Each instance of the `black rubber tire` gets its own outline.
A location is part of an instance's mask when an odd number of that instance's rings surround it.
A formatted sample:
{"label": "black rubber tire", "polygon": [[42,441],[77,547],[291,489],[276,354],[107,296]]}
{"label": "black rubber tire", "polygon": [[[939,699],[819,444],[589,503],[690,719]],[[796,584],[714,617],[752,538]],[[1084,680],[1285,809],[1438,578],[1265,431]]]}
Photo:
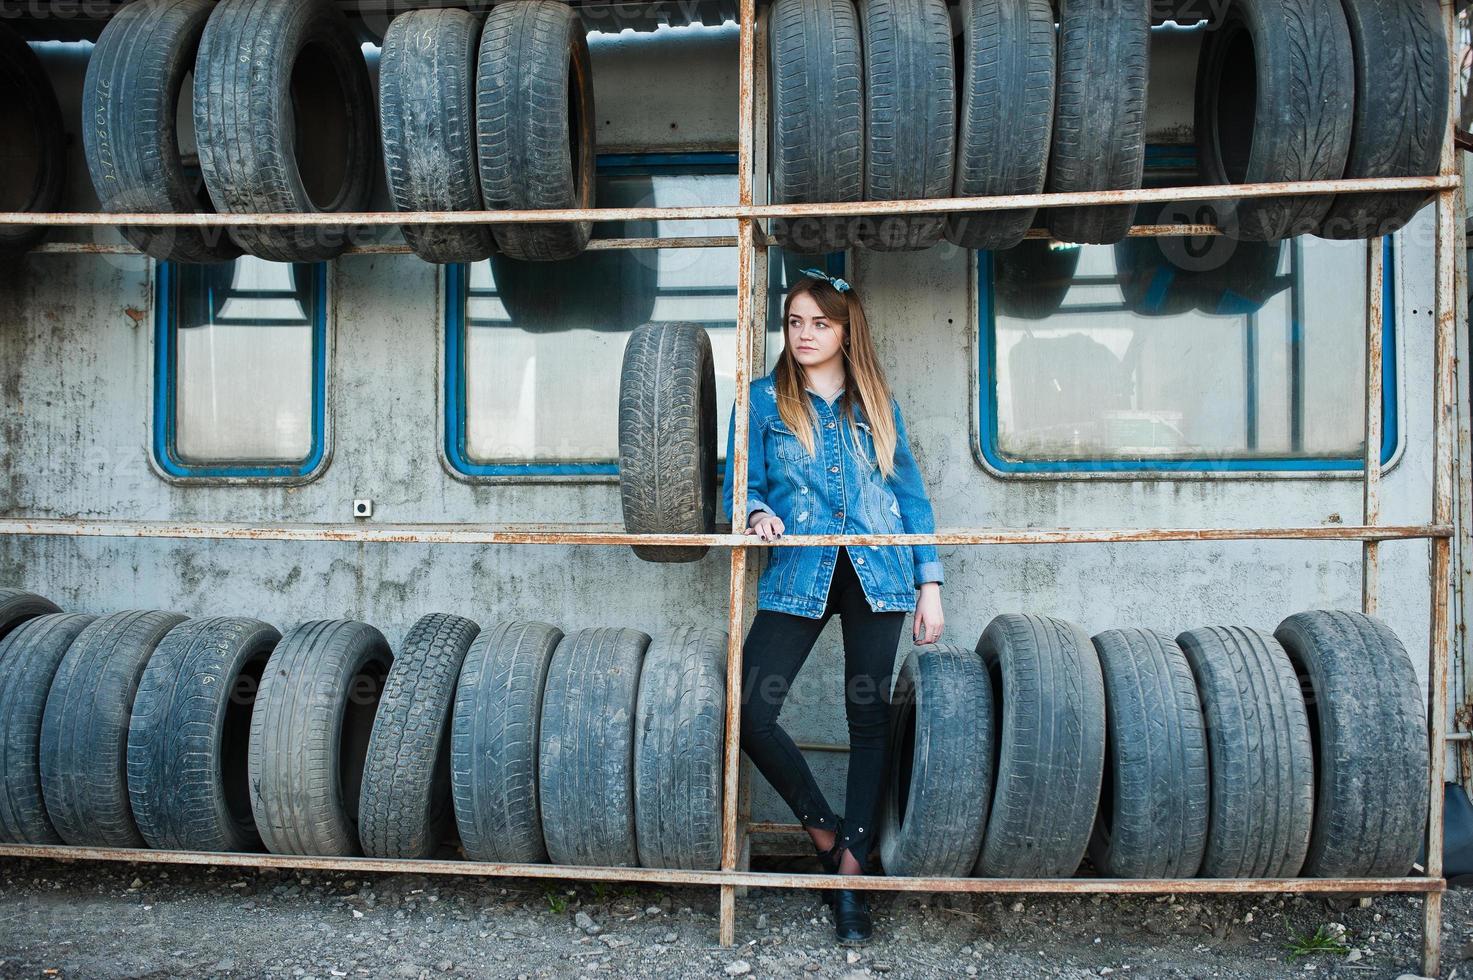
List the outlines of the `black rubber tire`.
{"label": "black rubber tire", "polygon": [[[59,104],[47,73],[28,43],[7,25],[0,24],[0,92],[5,92],[4,109],[0,113],[0,168],[7,176],[0,184],[0,210],[22,212],[60,212],[66,196],[66,164],[67,136]],[[16,253],[26,251],[44,239],[49,229],[44,226],[0,226],[0,253]]]}
{"label": "black rubber tire", "polygon": [[538,766],[538,731],[547,669],[563,634],[557,627],[539,623],[503,622],[479,634],[464,659],[457,687],[452,727],[451,779],[455,814],[462,847],[470,860],[491,862],[540,863],[548,860],[539,811]]}
{"label": "black rubber tire", "polygon": [[73,614],[49,614],[28,620],[0,642],[0,841],[34,844],[63,844],[44,807],[39,759],[43,713],[53,677],[68,648],[82,630],[93,621],[93,617]]}
{"label": "black rubber tire", "polygon": [[641,867],[712,870],[720,866],[727,633],[718,629],[684,626],[651,639],[642,663],[636,705],[634,750],[636,841]]}
{"label": "black rubber tire", "polygon": [[[391,201],[398,211],[480,211],[483,205],[476,161],[475,92],[477,56],[482,24],[477,16],[460,9],[429,9],[406,12],[395,19],[384,37],[379,74],[379,117],[386,178]],[[401,227],[406,242],[420,258],[433,263],[476,262],[488,257],[496,250],[490,226],[450,225],[406,225]]]}
{"label": "black rubber tire", "polygon": [[1275,630],[1304,688],[1314,755],[1316,787],[1313,828],[1302,874],[1316,878],[1405,876],[1417,861],[1427,818],[1428,729],[1421,689],[1410,658],[1395,634],[1381,621],[1353,611],[1310,611],[1289,617]]}
{"label": "black rubber tire", "polygon": [[274,627],[254,619],[221,617],[187,621],[166,634],[145,668],[133,706],[127,741],[128,790],[132,813],[148,847],[222,852],[263,850],[251,811],[247,759],[250,720],[261,676],[281,633]]}
{"label": "black rubber tire", "polygon": [[[1118,279],[1128,309],[1143,316],[1173,316],[1197,310],[1203,313],[1239,316],[1260,310],[1269,300],[1292,284],[1292,276],[1277,274],[1284,245],[1281,241],[1259,242],[1239,241],[1224,235],[1128,238],[1114,245]],[[1158,211],[1144,208],[1146,224],[1211,224],[1215,219],[1215,209],[1198,201],[1163,204]]]}
{"label": "black rubber tire", "polygon": [[1110,630],[1093,638],[1104,678],[1107,726],[1107,757],[1101,801],[1088,853],[1098,874],[1112,878],[1185,878],[1195,876],[1202,862],[1207,836],[1209,812],[1209,764],[1203,715],[1191,669],[1180,647],[1170,636],[1147,630]]}
{"label": "black rubber tire", "polygon": [[1106,721],[1103,683],[1099,661],[1088,635],[1079,627],[1061,619],[1012,614],[997,616],[985,630],[976,648],[990,675],[999,733],[997,739],[996,785],[983,844],[973,874],[990,877],[1070,877],[1077,871],[1084,857],[1095,819],[1103,775]]}
{"label": "black rubber tire", "polygon": [[554,864],[632,867],[638,864],[634,795],[634,725],[641,662],[651,638],[634,629],[588,628],[568,635],[560,641],[549,665],[541,709],[538,756],[541,822],[548,854]]}
{"label": "black rubber tire", "polygon": [[249,748],[250,796],[256,827],[269,851],[280,854],[348,856],[360,854],[357,814],[363,767],[384,679],[391,668],[392,655],[383,634],[368,624],[344,620],[322,620],[302,623],[285,633],[266,667],[252,716]]}
{"label": "black rubber tire", "polygon": [[[1047,189],[1051,192],[1070,192],[1139,189],[1144,175],[1146,113],[1151,16],[1149,0],[1122,0],[1116,3],[1101,3],[1096,0],[1060,0],[1057,95]],[[1135,217],[1133,204],[1051,209],[1046,213],[1047,225],[1054,239],[1075,243],[1112,244],[1126,237]]]}
{"label": "black rubber tire", "polygon": [[[478,59],[477,98],[478,161],[482,193],[487,210],[594,208],[596,120],[588,44],[580,16],[570,5],[556,0],[510,0],[492,8],[484,27]],[[492,226],[497,246],[510,258],[527,261],[551,261],[571,258],[584,251],[591,234],[591,221],[529,224],[499,224]]]}
{"label": "black rubber tire", "polygon": [[[774,204],[849,203],[864,200],[864,106],[860,28],[852,0],[774,0],[769,16],[769,150],[771,200]],[[855,216],[772,218],[769,232],[785,251],[818,254],[846,250],[856,239],[859,221]]]}
{"label": "black rubber tire", "polygon": [[[1355,107],[1345,178],[1426,176],[1438,174],[1447,126],[1448,94],[1448,43],[1438,0],[1342,0],[1354,53]],[[1428,192],[1337,195],[1315,234],[1329,239],[1359,239],[1391,234],[1405,226],[1433,196]]]}
{"label": "black rubber tire", "polygon": [[[858,0],[864,71],[864,196],[867,202],[947,197],[953,192],[957,120],[954,46],[951,20],[945,0]],[[860,219],[855,245],[875,252],[925,249],[940,242],[947,222],[945,214],[866,216]]]}
{"label": "black rubber tire", "polygon": [[[1354,66],[1349,32],[1341,3],[1321,0],[1234,0],[1218,26],[1204,35],[1196,81],[1196,129],[1199,165],[1206,184],[1225,184],[1338,179],[1344,176],[1349,151],[1354,100]],[[1226,235],[1246,241],[1271,241],[1316,231],[1335,198],[1331,194],[1214,202],[1215,222]]]}
{"label": "black rubber tire", "polygon": [[[378,173],[379,145],[371,84],[359,42],[343,13],[329,0],[298,0],[289,4],[264,0],[221,0],[208,20],[200,46],[194,90],[195,129],[202,172],[215,206],[225,213],[317,213],[367,210]],[[234,228],[230,234],[250,255],[277,262],[313,262],[334,258],[348,245],[352,230],[343,226]]]}
{"label": "black rubber tire", "polygon": [[880,813],[880,856],[887,875],[939,877],[968,877],[982,846],[992,792],[995,723],[989,675],[974,652],[949,645],[933,645],[912,649],[903,660],[892,692],[888,739],[891,763]]}
{"label": "black rubber tire", "polygon": [[[629,533],[708,533],[713,531],[718,497],[716,480],[717,436],[714,364],[710,338],[703,327],[691,323],[661,323],[645,324],[634,331],[625,347],[621,377],[619,411],[619,475],[624,524]],[[632,545],[633,552],[644,561],[671,563],[699,561],[709,550],[707,546],[669,547]]]}
{"label": "black rubber tire", "polygon": [[0,641],[24,623],[39,616],[58,613],[63,611],[49,600],[41,596],[24,590],[8,588],[0,588]]}
{"label": "black rubber tire", "polygon": [[1200,875],[1207,877],[1287,878],[1298,874],[1304,862],[1310,838],[1314,803],[1312,747],[1304,702],[1292,664],[1279,642],[1264,632],[1238,627],[1208,627],[1182,633],[1177,639],[1191,666],[1203,708],[1208,739],[1211,808],[1207,843]]}
{"label": "black rubber tire", "polygon": [[374,858],[428,858],[435,854],[453,826],[454,814],[450,794],[450,731],[456,684],[467,652],[481,629],[475,622],[454,615],[432,613],[417,620],[396,653],[379,702],[366,755],[358,811],[359,834],[364,854]]}
{"label": "black rubber tire", "polygon": [[[959,126],[953,195],[959,197],[1036,194],[1044,190],[1049,158],[1054,109],[1057,56],[1053,10],[1049,0],[962,0],[964,60],[960,79]],[[1006,211],[952,213],[946,218],[946,240],[967,249],[1004,250],[1020,244],[1036,218],[1037,208]]]}
{"label": "black rubber tire", "polygon": [[[213,213],[215,209],[203,181],[184,172],[177,109],[187,80],[194,71],[201,38],[215,5],[213,0],[139,0],[120,8],[107,22],[88,61],[82,101],[82,132],[86,161],[102,210],[119,213]],[[157,260],[191,263],[223,262],[242,254],[226,228],[125,227],[119,230],[136,248]]]}
{"label": "black rubber tire", "polygon": [[127,783],[127,739],[133,704],[145,666],[159,643],[172,628],[186,621],[184,616],[160,611],[127,611],[98,618],[78,633],[56,670],[46,702],[41,729],[40,766],[45,808],[59,836],[70,845],[142,848],[146,843],[132,814]]}
{"label": "black rubber tire", "polygon": [[1058,312],[1073,287],[1082,252],[1081,246],[1042,239],[1027,239],[1012,249],[992,254],[993,269],[991,297],[997,314],[1014,318],[1032,320],[1046,319]]}

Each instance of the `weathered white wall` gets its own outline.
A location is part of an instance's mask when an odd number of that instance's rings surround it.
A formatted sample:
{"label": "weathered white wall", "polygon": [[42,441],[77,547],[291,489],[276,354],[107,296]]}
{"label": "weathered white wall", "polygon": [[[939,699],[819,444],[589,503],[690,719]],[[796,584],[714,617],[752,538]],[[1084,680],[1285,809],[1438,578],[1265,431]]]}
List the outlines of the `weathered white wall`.
{"label": "weathered white wall", "polygon": [[[333,263],[330,283],[329,464],[319,479],[297,487],[183,487],[163,481],[149,466],[153,309],[150,264],[137,257],[27,256],[0,269],[0,512],[7,515],[274,522],[347,521],[353,498],[372,497],[383,522],[620,521],[618,486],[613,478],[538,478],[475,484],[451,477],[441,463],[442,276],[413,256],[347,256]],[[188,614],[247,614],[284,626],[304,618],[353,617],[376,624],[396,643],[420,614],[456,612],[488,625],[504,618],[536,618],[569,630],[598,625],[632,626],[652,633],[682,622],[724,624],[729,563],[725,550],[688,565],[645,564],[624,548],[417,546],[0,538],[0,584],[30,587],[79,612],[155,606]],[[1084,480],[998,479],[977,456],[976,302],[966,254],[943,244],[921,254],[852,254],[851,276],[864,290],[884,364],[902,402],[941,526],[1179,527],[1359,522],[1361,492],[1355,478]],[[1358,606],[1359,545],[1294,543],[944,548],[946,640],[969,647],[998,612],[1027,611],[1071,618],[1092,632],[1128,624],[1172,631],[1219,622],[1268,628],[1302,608]],[[736,29],[710,30],[597,40],[594,59],[600,147],[622,150],[735,149]],[[1397,252],[1398,378],[1404,451],[1384,479],[1384,521],[1421,522],[1430,516],[1431,209],[1402,235]],[[830,623],[791,697],[783,719],[802,741],[845,741],[838,625]],[[1384,546],[1383,611],[1422,669],[1427,645],[1426,544]],[[1152,141],[1180,139],[1189,122],[1194,39],[1158,36],[1151,119]],[[47,49],[68,117],[77,121],[86,44]],[[841,808],[843,756],[818,752],[813,761],[834,805]],[[77,137],[72,158],[73,208],[93,207]],[[756,818],[791,819],[781,801],[756,777]]]}

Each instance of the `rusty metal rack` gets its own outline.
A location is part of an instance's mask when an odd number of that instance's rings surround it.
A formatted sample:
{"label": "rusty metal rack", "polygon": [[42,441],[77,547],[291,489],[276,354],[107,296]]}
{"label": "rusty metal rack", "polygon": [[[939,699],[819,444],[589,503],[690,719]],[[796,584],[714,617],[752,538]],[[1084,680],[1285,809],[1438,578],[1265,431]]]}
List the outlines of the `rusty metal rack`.
{"label": "rusty metal rack", "polygon": [[[835,204],[773,205],[754,203],[755,176],[765,172],[764,147],[754,142],[756,112],[766,115],[766,77],[757,0],[740,0],[739,47],[738,203],[732,206],[524,211],[320,214],[208,214],[0,213],[0,225],[95,226],[362,226],[517,222],[735,219],[735,237],[596,239],[591,248],[738,247],[733,514],[746,514],[749,385],[763,331],[757,321],[758,297],[766,294],[766,219],[791,216],[884,215],[1422,189],[1436,196],[1432,521],[1424,525],[1380,525],[1382,251],[1368,245],[1364,491],[1360,526],[1182,529],[960,528],[928,534],[826,534],[759,542],[735,518],[729,534],[624,534],[617,526],[593,524],[429,525],[274,525],[0,518],[0,534],[469,544],[706,545],[730,549],[721,868],[702,871],[119,849],[64,846],[0,845],[0,856],[187,864],[619,881],[718,886],[720,943],[735,944],[735,899],[748,887],[810,888],[841,887],[891,891],[1088,894],[1405,893],[1424,895],[1423,974],[1438,976],[1443,890],[1443,783],[1448,743],[1450,549],[1453,530],[1455,453],[1467,454],[1467,431],[1457,423],[1455,334],[1460,290],[1466,294],[1466,269],[1461,260],[1464,202],[1452,132],[1458,99],[1450,99],[1449,134],[1436,176]],[[824,544],[1046,545],[1267,539],[1361,541],[1363,550],[1362,606],[1370,614],[1377,608],[1380,541],[1419,539],[1430,541],[1430,619],[1429,665],[1430,757],[1426,865],[1422,876],[1373,879],[1016,879],[843,876],[747,871],[753,833],[799,833],[798,825],[750,821],[748,774],[741,765],[738,739],[744,618],[754,581],[756,548]],[[61,242],[36,248],[43,254],[123,253],[131,246]],[[1132,236],[1216,235],[1203,226],[1138,226]],[[1441,0],[1450,43],[1456,48],[1454,0]],[[349,252],[407,252],[397,244],[366,244]],[[1457,92],[1456,55],[1448,85]]]}

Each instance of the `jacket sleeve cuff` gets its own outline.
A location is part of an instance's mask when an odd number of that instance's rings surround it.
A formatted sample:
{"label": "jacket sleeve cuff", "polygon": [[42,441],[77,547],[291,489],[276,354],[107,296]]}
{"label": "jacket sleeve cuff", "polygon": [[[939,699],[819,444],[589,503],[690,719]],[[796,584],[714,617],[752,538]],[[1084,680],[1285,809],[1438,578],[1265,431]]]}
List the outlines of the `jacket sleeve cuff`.
{"label": "jacket sleeve cuff", "polygon": [[929,561],[920,563],[916,567],[916,580],[918,585],[928,582],[942,583],[944,579],[940,561]]}

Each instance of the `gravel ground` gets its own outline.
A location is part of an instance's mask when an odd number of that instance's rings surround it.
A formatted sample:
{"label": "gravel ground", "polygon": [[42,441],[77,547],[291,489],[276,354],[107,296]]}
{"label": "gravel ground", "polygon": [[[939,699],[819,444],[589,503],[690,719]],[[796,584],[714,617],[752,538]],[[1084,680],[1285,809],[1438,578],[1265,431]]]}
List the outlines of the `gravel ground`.
{"label": "gravel ground", "polygon": [[[879,893],[874,900],[876,935],[871,945],[853,951],[834,944],[830,916],[814,891],[752,890],[738,902],[737,947],[717,946],[716,889],[634,887],[557,881],[265,871],[150,865],[5,861],[0,879],[0,977],[483,977],[533,978],[610,973],[622,976],[888,977],[1279,977],[1309,972],[1323,976],[1374,978],[1415,974],[1419,966],[1421,901],[1411,897],[1347,898],[1037,898]],[[1444,975],[1473,980],[1473,892],[1450,892],[1445,902]],[[1290,957],[1290,939],[1322,931],[1350,950]]]}

